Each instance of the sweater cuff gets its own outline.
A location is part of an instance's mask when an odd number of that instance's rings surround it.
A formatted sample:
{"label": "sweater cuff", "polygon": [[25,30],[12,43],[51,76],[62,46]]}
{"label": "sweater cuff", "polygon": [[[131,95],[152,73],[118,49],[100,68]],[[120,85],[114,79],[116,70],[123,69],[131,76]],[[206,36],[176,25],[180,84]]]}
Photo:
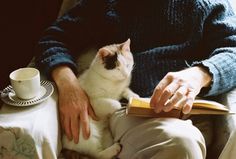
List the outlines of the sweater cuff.
{"label": "sweater cuff", "polygon": [[200,96],[209,96],[217,94],[217,93],[220,88],[219,89],[220,84],[219,86],[220,81],[219,78],[220,80],[219,72],[214,65],[214,64],[207,60],[202,60],[204,61],[197,61],[193,62],[192,66],[200,66],[206,69],[212,77],[212,79],[210,85],[207,87],[203,87],[200,92],[199,95]]}
{"label": "sweater cuff", "polygon": [[67,66],[71,68],[71,69],[74,73],[76,75],[78,74],[77,67],[76,63],[69,57],[65,56],[59,56],[61,57],[53,58],[53,56],[50,60],[50,62],[46,62],[47,60],[46,58],[45,60],[41,66],[41,70],[44,75],[50,80],[52,81],[52,71],[59,66]]}

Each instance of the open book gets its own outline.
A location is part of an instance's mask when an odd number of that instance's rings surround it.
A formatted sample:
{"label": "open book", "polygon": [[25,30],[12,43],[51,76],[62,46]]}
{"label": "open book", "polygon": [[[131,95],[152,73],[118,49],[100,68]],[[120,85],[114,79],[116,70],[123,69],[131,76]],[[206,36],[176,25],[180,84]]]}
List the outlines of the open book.
{"label": "open book", "polygon": [[[180,109],[176,108],[173,109],[169,112],[165,112],[155,113],[155,112],[150,106],[150,98],[131,98],[127,106],[126,113],[129,115],[139,116],[146,117],[171,117],[182,118],[183,114]],[[200,99],[196,99],[193,104],[193,106],[191,112],[190,111],[189,115],[201,115],[208,114],[217,115],[234,114],[234,112],[232,112],[225,106],[217,102],[209,100]]]}

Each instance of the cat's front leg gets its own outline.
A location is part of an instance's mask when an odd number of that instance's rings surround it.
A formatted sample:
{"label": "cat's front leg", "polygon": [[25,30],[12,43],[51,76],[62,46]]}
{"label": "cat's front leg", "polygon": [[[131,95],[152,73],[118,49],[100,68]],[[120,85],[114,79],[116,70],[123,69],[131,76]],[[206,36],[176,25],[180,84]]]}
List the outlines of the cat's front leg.
{"label": "cat's front leg", "polygon": [[91,104],[98,118],[102,119],[106,119],[108,117],[116,111],[120,109],[121,107],[121,103],[117,100],[116,100],[109,98],[99,98],[95,99],[90,99]]}
{"label": "cat's front leg", "polygon": [[139,98],[139,95],[133,92],[131,89],[127,88],[123,91],[122,96],[123,97],[128,100],[132,97],[137,98]]}
{"label": "cat's front leg", "polygon": [[98,153],[97,156],[98,159],[111,159],[118,155],[120,153],[121,149],[121,145],[118,143],[114,143],[113,145]]}

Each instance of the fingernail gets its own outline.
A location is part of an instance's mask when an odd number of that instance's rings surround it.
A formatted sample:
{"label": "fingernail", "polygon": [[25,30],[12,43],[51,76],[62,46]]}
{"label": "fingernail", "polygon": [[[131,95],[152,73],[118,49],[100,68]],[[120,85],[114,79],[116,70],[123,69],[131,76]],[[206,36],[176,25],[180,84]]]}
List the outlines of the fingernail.
{"label": "fingernail", "polygon": [[90,135],[90,134],[89,132],[86,136],[86,139],[89,139]]}
{"label": "fingernail", "polygon": [[191,110],[189,106],[185,106],[187,107],[184,107],[183,112],[184,114],[188,114],[190,111]]}
{"label": "fingernail", "polygon": [[165,112],[169,112],[171,110],[170,107],[164,107],[163,110]]}
{"label": "fingernail", "polygon": [[74,141],[76,145],[77,144],[79,143],[79,139],[75,139]]}
{"label": "fingernail", "polygon": [[90,133],[89,126],[86,128],[87,136],[86,134],[86,138],[87,140],[90,136]]}
{"label": "fingernail", "polygon": [[161,109],[157,109],[159,108],[155,109],[156,114],[157,113],[160,113],[161,111]]}

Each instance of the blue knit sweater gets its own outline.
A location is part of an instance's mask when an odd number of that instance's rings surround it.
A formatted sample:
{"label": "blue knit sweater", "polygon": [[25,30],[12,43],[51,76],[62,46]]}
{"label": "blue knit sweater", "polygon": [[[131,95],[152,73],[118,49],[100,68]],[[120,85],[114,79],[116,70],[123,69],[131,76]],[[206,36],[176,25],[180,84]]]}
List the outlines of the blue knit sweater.
{"label": "blue knit sweater", "polygon": [[201,92],[205,95],[216,95],[228,91],[236,86],[236,18],[228,2],[220,0],[149,0],[145,1],[129,0],[82,0],[80,3],[59,19],[46,30],[42,38],[38,43],[36,61],[38,67],[49,77],[52,69],[59,65],[68,65],[76,74],[76,64],[74,60],[79,53],[83,50],[90,47],[100,47],[108,44],[123,42],[129,38],[131,39],[131,50],[134,55],[135,65],[131,84],[131,88],[141,96],[150,96],[157,83],[162,79],[167,72],[172,71],[177,71],[193,65],[201,65],[206,68],[213,77],[212,84],[208,90]]}

